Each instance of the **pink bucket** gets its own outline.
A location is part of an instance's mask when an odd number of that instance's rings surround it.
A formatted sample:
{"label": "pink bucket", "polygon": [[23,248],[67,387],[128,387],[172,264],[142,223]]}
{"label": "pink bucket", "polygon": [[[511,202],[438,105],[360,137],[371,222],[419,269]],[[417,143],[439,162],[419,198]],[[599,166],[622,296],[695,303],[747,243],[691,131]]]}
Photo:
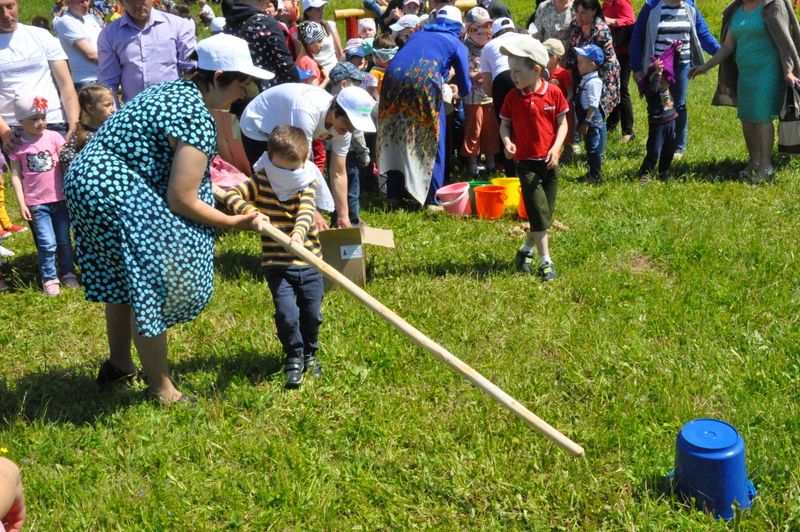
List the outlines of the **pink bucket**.
{"label": "pink bucket", "polygon": [[436,196],[442,207],[449,213],[458,216],[467,216],[471,214],[471,210],[469,196],[469,191],[470,187],[468,183],[464,182],[460,182],[444,186],[436,191]]}

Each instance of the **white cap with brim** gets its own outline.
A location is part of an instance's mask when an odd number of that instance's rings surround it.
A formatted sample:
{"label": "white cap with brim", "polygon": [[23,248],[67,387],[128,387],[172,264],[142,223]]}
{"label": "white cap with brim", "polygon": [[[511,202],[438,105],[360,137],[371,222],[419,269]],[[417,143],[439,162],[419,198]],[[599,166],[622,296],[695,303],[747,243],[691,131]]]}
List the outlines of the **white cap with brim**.
{"label": "white cap with brim", "polygon": [[228,34],[220,33],[207,38],[199,42],[195,48],[198,56],[197,67],[202,70],[230,72],[239,72],[259,79],[268,80],[272,79],[276,76],[272,72],[257,67],[253,64],[248,44],[245,40]]}
{"label": "white cap with brim", "polygon": [[515,26],[513,20],[507,17],[503,17],[497,19],[493,22],[492,29],[493,34],[497,34],[503,31],[508,30],[514,30]]}
{"label": "white cap with brim", "polygon": [[405,29],[415,29],[419,21],[419,17],[415,15],[410,14],[402,16],[396,23],[389,26],[392,31],[397,32],[403,31]]}
{"label": "white cap with brim", "polygon": [[365,90],[359,87],[350,86],[342,89],[336,97],[336,102],[346,113],[349,121],[356,130],[368,133],[376,132],[376,127],[371,117],[372,110],[376,102]]}
{"label": "white cap with brim", "polygon": [[549,61],[549,55],[544,45],[538,40],[528,35],[523,35],[521,33],[519,37],[508,39],[500,48],[500,53],[504,55],[527,58],[542,66],[546,66]]}
{"label": "white cap with brim", "polygon": [[325,0],[303,0],[302,3],[303,12],[311,8],[322,8],[329,3]]}
{"label": "white cap with brim", "polygon": [[436,12],[436,19],[448,19],[463,24],[463,21],[461,11],[458,7],[452,5],[448,5],[441,8]]}
{"label": "white cap with brim", "polygon": [[216,17],[211,20],[209,27],[209,31],[213,34],[221,33],[224,29],[227,20],[223,17]]}

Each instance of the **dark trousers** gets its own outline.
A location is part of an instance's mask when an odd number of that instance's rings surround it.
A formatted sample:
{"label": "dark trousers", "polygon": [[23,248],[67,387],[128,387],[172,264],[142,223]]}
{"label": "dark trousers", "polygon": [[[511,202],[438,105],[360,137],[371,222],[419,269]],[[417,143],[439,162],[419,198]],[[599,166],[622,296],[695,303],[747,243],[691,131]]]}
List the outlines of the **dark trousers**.
{"label": "dark trousers", "polygon": [[629,135],[633,134],[634,118],[633,109],[629,89],[629,83],[631,76],[631,71],[629,54],[624,54],[616,54],[620,64],[620,102],[616,107],[609,115],[607,122],[607,129],[612,130],[616,128],[618,124],[621,126],[621,135]]}
{"label": "dark trousers", "polygon": [[519,175],[523,201],[527,212],[531,231],[543,231],[548,229],[552,224],[553,215],[556,202],[558,179],[557,170],[548,168],[545,160],[516,161],[517,173]]}
{"label": "dark trousers", "polygon": [[647,152],[639,172],[640,176],[649,174],[658,166],[659,177],[665,177],[669,170],[677,146],[676,125],[676,119],[666,123],[658,124],[650,123],[646,148]]}
{"label": "dark trousers", "polygon": [[[602,162],[606,145],[607,133],[605,121],[601,110],[597,109],[593,115],[591,121],[588,125],[588,130],[584,137],[584,141],[590,177],[597,179],[601,177]],[[578,100],[576,103],[576,113],[578,126],[582,125],[586,114],[586,110],[581,108]]]}
{"label": "dark trousers", "polygon": [[276,267],[267,269],[267,280],[273,299],[275,310],[274,317],[280,342],[287,357],[302,357],[303,355],[316,353],[319,348],[318,338],[320,327],[322,323],[321,306],[324,294],[324,289],[322,275],[315,269],[308,267],[295,267],[283,268]]}
{"label": "dark trousers", "polygon": [[[346,171],[348,183],[348,189],[347,194],[348,198],[349,218],[351,224],[356,226],[360,221],[360,190],[361,192],[360,182],[361,166],[359,166],[358,156],[351,152],[346,155]],[[331,216],[334,227],[336,223],[337,217],[335,210]]]}

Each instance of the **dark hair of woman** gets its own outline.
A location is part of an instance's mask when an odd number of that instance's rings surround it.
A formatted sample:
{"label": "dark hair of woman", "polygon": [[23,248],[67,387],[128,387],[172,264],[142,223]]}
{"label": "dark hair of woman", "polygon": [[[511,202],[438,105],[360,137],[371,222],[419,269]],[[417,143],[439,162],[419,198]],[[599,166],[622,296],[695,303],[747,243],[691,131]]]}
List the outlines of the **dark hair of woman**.
{"label": "dark hair of woman", "polygon": [[599,18],[605,21],[604,14],[603,14],[601,5],[599,0],[575,0],[573,4],[573,9],[577,10],[579,6],[586,10],[593,10],[595,13],[595,18]]}
{"label": "dark hair of woman", "polygon": [[216,71],[199,69],[195,69],[185,73],[184,78],[195,82],[203,90],[207,91],[216,83],[219,88],[223,89],[236,82],[245,82],[253,79],[249,75],[239,72],[223,72],[215,77]]}

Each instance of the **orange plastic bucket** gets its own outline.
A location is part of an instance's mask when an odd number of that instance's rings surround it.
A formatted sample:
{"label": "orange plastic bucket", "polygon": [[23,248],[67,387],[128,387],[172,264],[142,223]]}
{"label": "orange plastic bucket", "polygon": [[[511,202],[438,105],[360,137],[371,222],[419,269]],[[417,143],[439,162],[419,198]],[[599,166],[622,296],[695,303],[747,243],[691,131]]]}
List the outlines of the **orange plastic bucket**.
{"label": "orange plastic bucket", "polygon": [[481,219],[492,220],[500,218],[504,212],[504,203],[506,199],[506,190],[503,186],[487,185],[474,188],[477,214]]}
{"label": "orange plastic bucket", "polygon": [[468,183],[464,182],[460,182],[444,186],[436,191],[436,195],[442,207],[450,214],[458,216],[466,216],[470,215],[471,211],[469,192],[470,187]]}

